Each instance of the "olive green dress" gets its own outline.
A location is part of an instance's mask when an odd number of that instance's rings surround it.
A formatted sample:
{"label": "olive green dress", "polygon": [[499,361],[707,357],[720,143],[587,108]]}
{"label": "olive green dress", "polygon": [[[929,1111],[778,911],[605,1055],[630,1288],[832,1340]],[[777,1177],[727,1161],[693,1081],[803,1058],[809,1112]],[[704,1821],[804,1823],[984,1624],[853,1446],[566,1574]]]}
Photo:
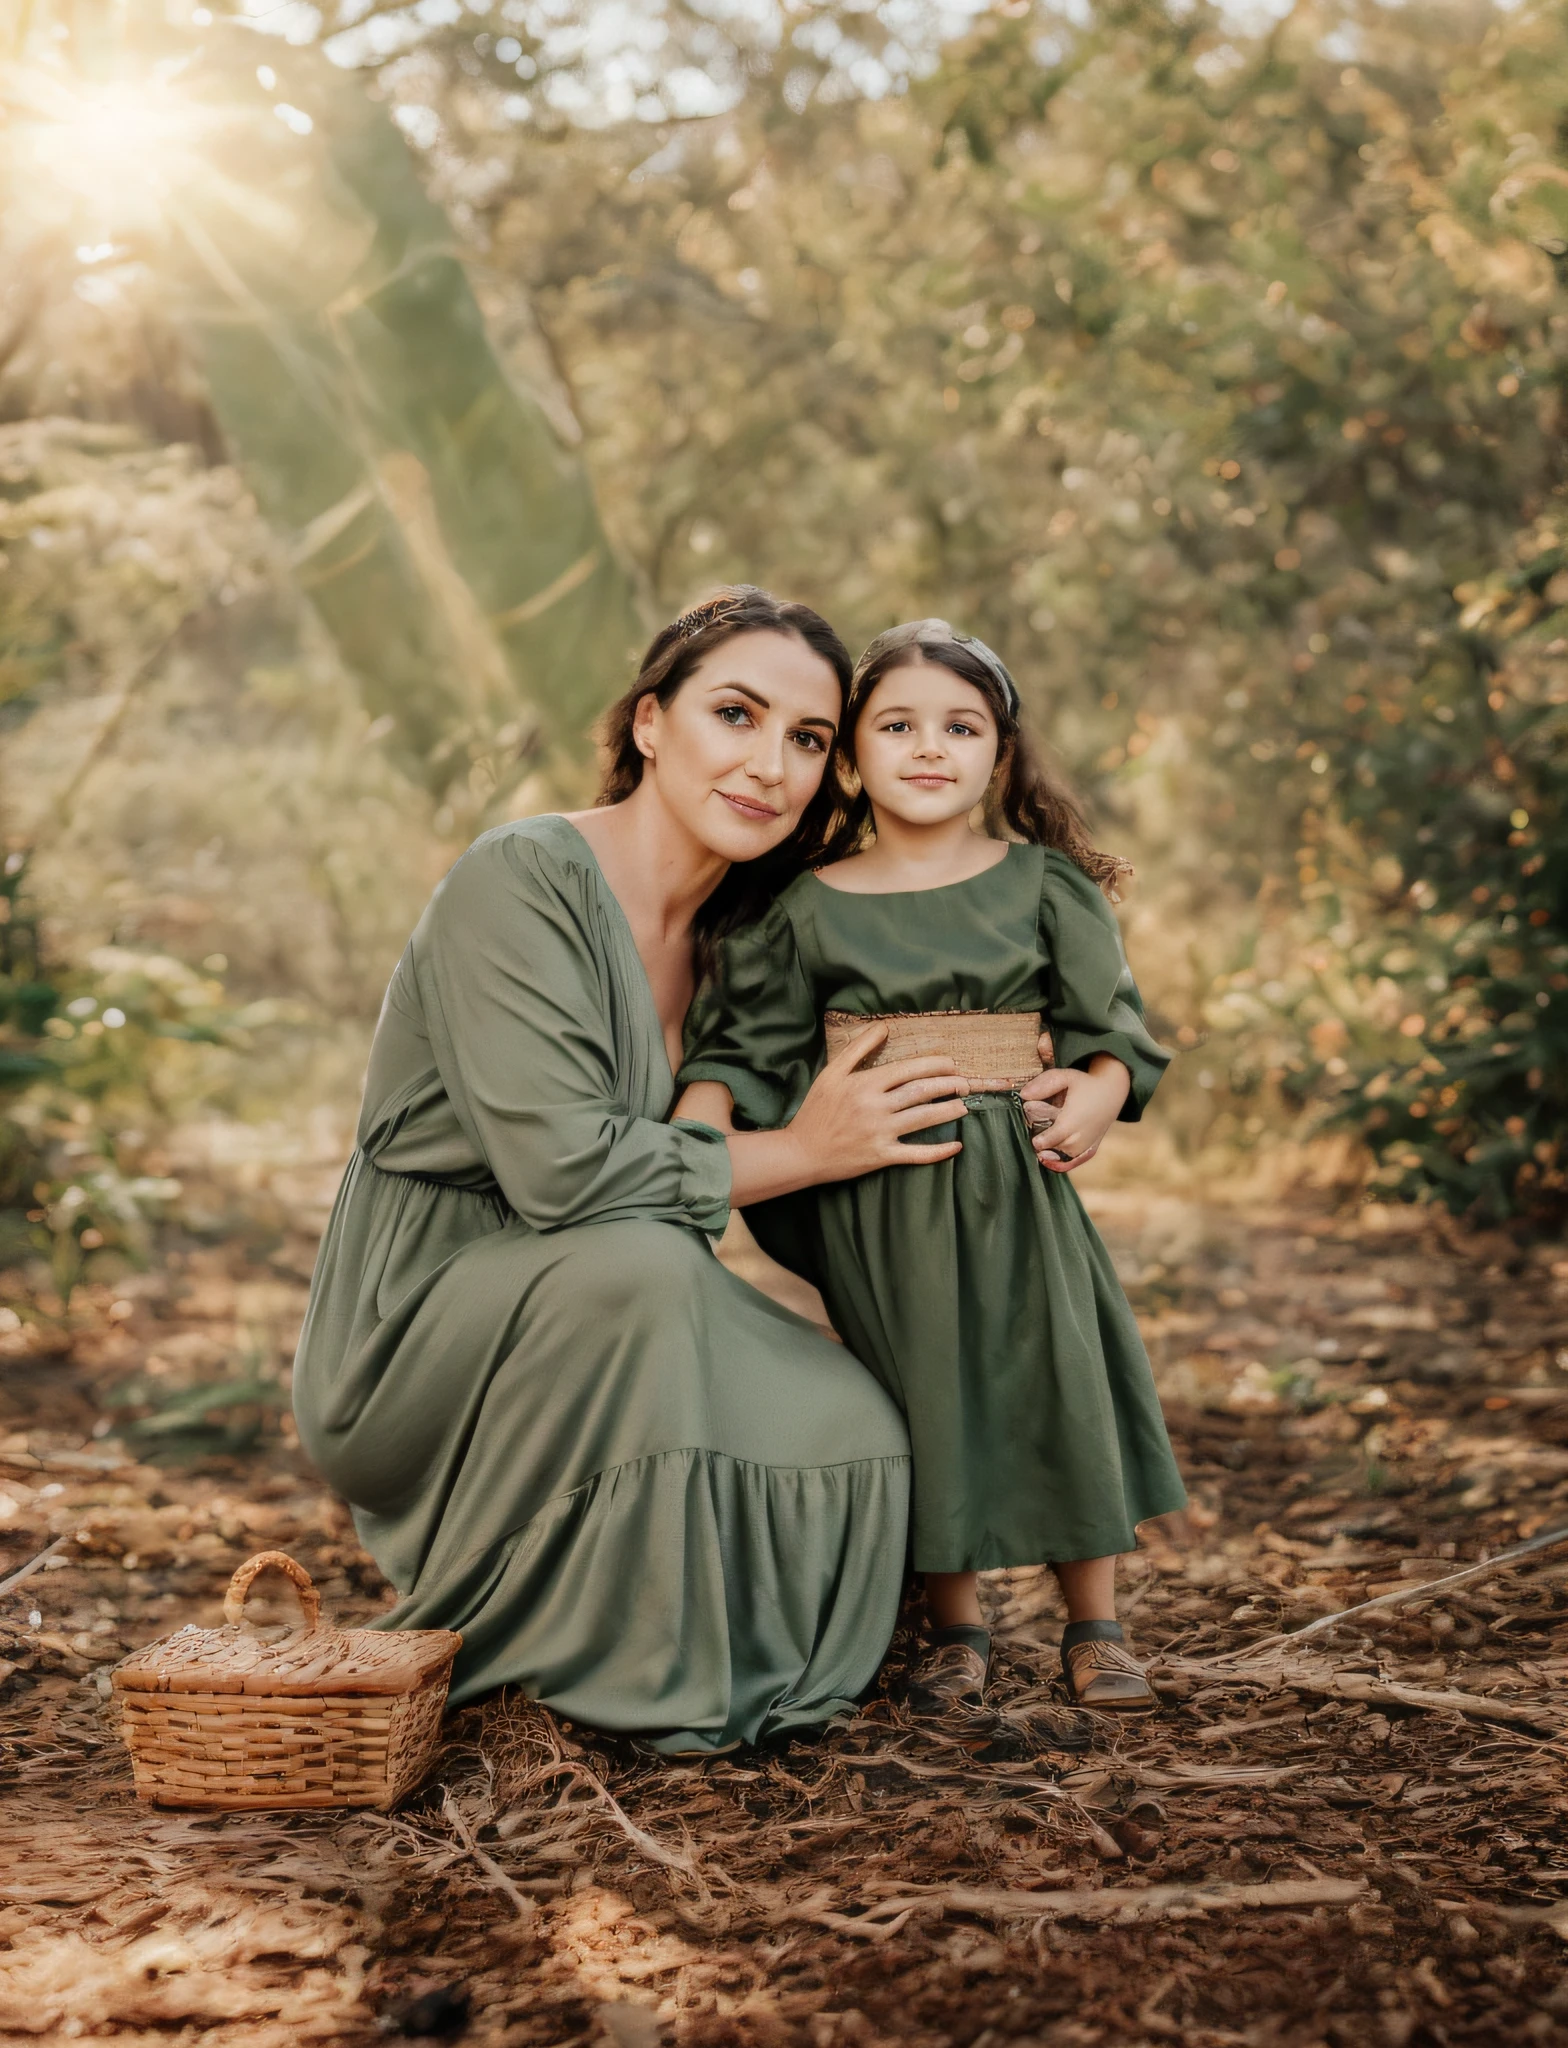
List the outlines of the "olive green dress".
{"label": "olive green dress", "polygon": [[[746,1211],[765,1249],[819,1286],[836,1329],[886,1386],[908,1418],[914,1458],[913,1564],[921,1571],[957,1571],[1098,1557],[1131,1549],[1136,1523],[1185,1502],[1135,1318],[1070,1178],[1039,1167],[1015,1095],[972,1095],[964,1121],[918,1134],[922,1141],[959,1136],[963,1153],[937,1166],[890,1168]],[[720,975],[691,1009],[681,1083],[715,1079],[731,1089],[739,1126],[776,1127],[793,1117],[822,1061],[824,1009],[872,1013],[953,1009],[1046,1012],[1059,1065],[1078,1066],[1104,1051],[1124,1061],[1133,1079],[1123,1118],[1137,1119],[1170,1056],[1149,1035],[1111,911],[1091,879],[1057,851],[1012,845],[1000,865],[959,884],[917,892],[851,895],[807,874],[788,887],[760,921],[726,941]]]}
{"label": "olive green dress", "polygon": [[507,825],[477,841],[435,893],[392,980],[374,1042],[357,1142],[321,1251],[295,1370],[295,1408],[307,1452],[352,1506],[362,1541],[403,1597],[384,1626],[454,1628],[464,1634],[452,1691],[459,1702],[507,1681],[593,1727],[642,1734],[670,1751],[699,1751],[824,1721],[873,1678],[892,1633],[902,1582],[909,1474],[907,1434],[892,1401],[847,1352],[728,1273],[709,1243],[728,1218],[729,1160],[723,1137],[702,1124],[668,1121],[674,1085],[655,1004],[626,920],[583,837],[563,818]]}

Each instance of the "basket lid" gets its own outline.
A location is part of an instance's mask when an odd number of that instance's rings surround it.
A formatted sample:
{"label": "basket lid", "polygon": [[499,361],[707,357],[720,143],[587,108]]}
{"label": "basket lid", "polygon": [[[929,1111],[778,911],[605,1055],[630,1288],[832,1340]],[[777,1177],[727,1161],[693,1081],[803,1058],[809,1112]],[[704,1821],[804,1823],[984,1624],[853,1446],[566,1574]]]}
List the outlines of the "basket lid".
{"label": "basket lid", "polygon": [[[186,1692],[311,1696],[405,1693],[454,1658],[463,1638],[448,1630],[336,1629],[319,1625],[319,1595],[304,1569],[280,1551],[253,1557],[234,1574],[225,1603],[226,1626],[204,1629],[192,1624],[133,1653],[116,1667],[111,1678],[116,1690],[136,1692]],[[242,1625],[244,1598],[255,1578],[266,1569],[282,1570],[300,1589],[307,1624],[269,1639]]]}

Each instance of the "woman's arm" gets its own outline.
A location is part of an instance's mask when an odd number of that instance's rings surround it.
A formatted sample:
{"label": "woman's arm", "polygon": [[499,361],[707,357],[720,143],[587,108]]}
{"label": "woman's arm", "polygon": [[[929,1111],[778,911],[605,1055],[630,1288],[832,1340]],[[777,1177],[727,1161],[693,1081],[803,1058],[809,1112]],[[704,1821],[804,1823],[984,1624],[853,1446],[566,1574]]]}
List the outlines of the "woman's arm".
{"label": "woman's arm", "polygon": [[524,833],[488,835],[458,862],[437,892],[413,938],[412,960],[436,1062],[458,1118],[516,1214],[538,1231],[629,1218],[674,1222],[716,1232],[725,1228],[730,1159],[717,1132],[633,1114],[624,1097],[606,994],[608,968],[592,885]]}
{"label": "woman's arm", "polygon": [[903,1142],[906,1135],[963,1117],[967,1107],[955,1093],[957,1073],[951,1061],[935,1057],[916,1058],[866,1070],[858,1065],[887,1038],[886,1024],[869,1027],[829,1061],[812,1084],[794,1118],[781,1129],[740,1133],[734,1128],[732,1091],[715,1079],[690,1082],[677,1103],[676,1115],[724,1132],[729,1149],[733,1206],[746,1206],[818,1184],[855,1178],[884,1167],[934,1163],[954,1156],[963,1149],[957,1140],[916,1145]]}

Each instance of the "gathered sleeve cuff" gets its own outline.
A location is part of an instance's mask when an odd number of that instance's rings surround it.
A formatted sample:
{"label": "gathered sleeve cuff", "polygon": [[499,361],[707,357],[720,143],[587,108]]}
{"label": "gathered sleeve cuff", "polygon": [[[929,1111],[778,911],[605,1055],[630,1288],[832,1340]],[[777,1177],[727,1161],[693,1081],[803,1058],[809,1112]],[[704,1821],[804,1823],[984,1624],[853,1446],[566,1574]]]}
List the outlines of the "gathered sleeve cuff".
{"label": "gathered sleeve cuff", "polygon": [[689,1142],[684,1147],[680,1192],[681,1204],[694,1224],[711,1236],[722,1236],[729,1220],[731,1186],[731,1164],[725,1133],[694,1119],[677,1118],[669,1127],[672,1133]]}
{"label": "gathered sleeve cuff", "polygon": [[527,834],[502,829],[477,841],[439,887],[413,938],[413,965],[440,1076],[458,1117],[517,1216],[539,1232],[616,1219],[666,1221],[715,1233],[725,1228],[730,1193],[730,1157],[721,1133],[697,1122],[668,1122],[631,1113],[618,1073],[611,1021],[615,995],[599,899],[587,876]]}
{"label": "gathered sleeve cuff", "polygon": [[1142,1001],[1128,967],[1114,914],[1095,882],[1064,854],[1046,849],[1039,923],[1049,962],[1050,1016],[1056,1063],[1063,1067],[1085,1067],[1099,1053],[1110,1053],[1127,1067],[1132,1082],[1120,1118],[1138,1121],[1172,1055],[1153,1038],[1146,1025]]}
{"label": "gathered sleeve cuff", "polygon": [[678,1088],[700,1081],[716,1081],[730,1090],[739,1128],[778,1129],[794,1116],[811,1085],[820,1058],[822,1029],[787,907],[776,900],[757,921],[725,937],[715,974],[697,996],[688,1015]]}

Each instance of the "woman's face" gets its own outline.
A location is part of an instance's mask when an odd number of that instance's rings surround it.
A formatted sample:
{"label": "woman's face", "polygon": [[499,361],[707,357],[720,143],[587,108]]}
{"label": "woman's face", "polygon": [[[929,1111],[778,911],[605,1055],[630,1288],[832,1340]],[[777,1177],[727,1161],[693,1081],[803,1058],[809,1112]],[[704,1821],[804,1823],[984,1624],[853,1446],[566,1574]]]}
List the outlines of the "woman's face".
{"label": "woman's face", "polygon": [[644,774],[665,806],[706,849],[732,863],[755,859],[788,838],[821,783],[841,711],[839,680],[830,664],[793,635],[761,630],[738,634],[707,654],[664,707],[650,692],[638,703],[633,726],[634,741],[648,764]]}
{"label": "woman's face", "polygon": [[878,679],[860,712],[854,735],[855,764],[863,787],[876,812],[913,825],[935,826],[969,814],[983,800],[998,760],[999,736],[996,717],[982,692],[938,662],[898,666]]}

